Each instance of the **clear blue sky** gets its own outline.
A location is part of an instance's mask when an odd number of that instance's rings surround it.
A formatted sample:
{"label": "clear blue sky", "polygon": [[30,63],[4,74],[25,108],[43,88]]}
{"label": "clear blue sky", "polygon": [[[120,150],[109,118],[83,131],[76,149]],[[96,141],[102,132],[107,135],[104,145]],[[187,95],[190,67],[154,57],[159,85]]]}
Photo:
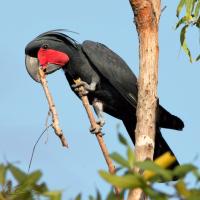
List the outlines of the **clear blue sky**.
{"label": "clear blue sky", "polygon": [[[80,42],[88,39],[104,43],[124,58],[134,72],[138,75],[138,45],[137,36],[133,22],[133,15],[128,1],[103,0],[99,1],[90,0],[82,1],[59,0],[55,1],[40,0],[28,1],[22,0],[14,1],[8,0],[1,3],[0,19],[1,23],[0,52],[1,57],[0,90],[1,94],[0,103],[0,132],[1,136],[0,145],[0,161],[4,161],[4,155],[10,161],[21,161],[19,166],[26,170],[28,166],[32,148],[38,136],[44,128],[48,107],[42,88],[29,77],[25,69],[24,58],[24,48],[27,43],[39,34],[45,31],[58,28],[66,28],[80,33],[81,35],[69,34]],[[106,168],[104,160],[97,144],[96,138],[88,133],[89,124],[86,114],[80,102],[71,91],[62,72],[60,70],[48,78],[50,87],[53,94],[60,118],[60,123],[71,147],[67,150],[61,147],[60,142],[51,129],[48,139],[48,143],[44,145],[45,136],[40,142],[36,150],[31,170],[40,169],[45,173],[43,178],[51,188],[64,189],[65,199],[69,199],[81,191],[87,198],[87,194],[94,194],[95,188],[99,188],[102,192],[106,192],[110,187],[98,175],[97,170]],[[176,21],[175,12],[177,1],[165,1],[161,4],[168,7],[161,16],[160,29],[159,92],[160,103],[172,113],[182,118],[185,123],[185,129],[181,132],[169,130],[162,130],[164,136],[171,147],[174,151],[181,163],[192,162],[195,156],[200,154],[199,142],[200,124],[199,118],[200,108],[199,80],[200,68],[199,63],[191,65],[185,55],[180,51],[179,32],[174,30]],[[116,124],[120,123],[122,132],[128,137],[123,125],[118,120],[106,115],[107,122],[104,128],[106,142],[110,152],[115,151],[123,152],[123,148],[118,144],[116,133]],[[197,51],[198,34],[192,34],[190,41],[193,49]]]}

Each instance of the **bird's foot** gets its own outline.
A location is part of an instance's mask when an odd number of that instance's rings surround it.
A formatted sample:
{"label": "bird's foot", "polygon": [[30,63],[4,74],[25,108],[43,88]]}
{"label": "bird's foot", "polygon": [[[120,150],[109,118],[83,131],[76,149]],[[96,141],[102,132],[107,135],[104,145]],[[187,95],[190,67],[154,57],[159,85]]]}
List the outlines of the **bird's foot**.
{"label": "bird's foot", "polygon": [[105,119],[104,118],[100,118],[96,123],[101,127],[103,127],[105,124]]}
{"label": "bird's foot", "polygon": [[97,123],[95,127],[90,127],[90,129],[89,129],[92,134],[96,134],[101,133],[102,127],[98,124]]}
{"label": "bird's foot", "polygon": [[90,92],[95,91],[96,85],[95,83],[88,84],[87,82],[81,81],[77,83],[72,85],[71,87],[77,92],[79,92],[79,95],[83,96],[88,94]]}
{"label": "bird's foot", "polygon": [[85,96],[90,92],[87,91],[83,89],[85,88],[82,88],[78,87],[80,88],[75,88],[74,91],[78,93],[80,97]]}
{"label": "bird's foot", "polygon": [[103,125],[104,127],[105,121],[104,119],[100,119],[96,122],[96,126],[95,127],[91,127],[90,130],[91,133],[93,134],[97,134],[101,132],[102,130]]}

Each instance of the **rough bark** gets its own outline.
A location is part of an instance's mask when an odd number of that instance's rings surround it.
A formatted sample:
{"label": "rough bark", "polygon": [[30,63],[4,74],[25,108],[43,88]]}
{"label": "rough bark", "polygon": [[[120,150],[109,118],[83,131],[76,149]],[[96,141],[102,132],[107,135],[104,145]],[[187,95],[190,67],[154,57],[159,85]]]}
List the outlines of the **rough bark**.
{"label": "rough bark", "polygon": [[[154,140],[156,127],[155,128],[156,118],[157,96],[158,70],[158,59],[159,55],[158,34],[158,27],[160,15],[160,0],[129,0],[134,13],[134,20],[135,22],[139,40],[139,61],[140,69],[138,81],[138,93],[137,116],[137,123],[135,133],[136,142],[135,147],[135,153],[137,161],[141,161],[149,159],[153,159],[154,148],[155,144]],[[140,189],[136,189],[129,192],[128,200],[143,200],[148,198],[144,194]]]}

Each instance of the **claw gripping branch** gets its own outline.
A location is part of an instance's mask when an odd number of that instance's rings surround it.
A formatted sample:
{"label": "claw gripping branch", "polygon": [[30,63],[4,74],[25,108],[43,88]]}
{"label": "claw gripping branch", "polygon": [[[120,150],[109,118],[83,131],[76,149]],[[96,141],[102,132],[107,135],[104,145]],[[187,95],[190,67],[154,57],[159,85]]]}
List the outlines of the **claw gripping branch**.
{"label": "claw gripping branch", "polygon": [[52,119],[53,123],[52,126],[56,135],[60,138],[61,142],[64,147],[68,147],[68,144],[66,139],[60,127],[59,126],[59,121],[58,116],[54,102],[51,94],[48,88],[47,80],[46,80],[44,71],[40,68],[39,69],[39,75],[43,89],[44,89],[46,97],[47,97],[48,102],[50,111],[52,115]]}

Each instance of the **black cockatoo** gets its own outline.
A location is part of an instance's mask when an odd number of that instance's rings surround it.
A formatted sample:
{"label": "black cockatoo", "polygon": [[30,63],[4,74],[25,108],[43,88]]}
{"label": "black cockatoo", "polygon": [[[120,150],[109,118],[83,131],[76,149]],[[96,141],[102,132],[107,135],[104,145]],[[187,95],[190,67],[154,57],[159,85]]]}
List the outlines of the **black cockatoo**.
{"label": "black cockatoo", "polygon": [[[80,44],[78,43],[70,37],[58,31],[48,31],[38,36],[26,46],[25,51],[26,57],[25,62],[28,73],[35,81],[40,82],[38,75],[38,68],[42,67],[47,75],[59,69],[63,70],[68,81],[74,91],[77,87],[81,85],[85,88],[90,104],[92,104],[96,113],[99,118],[99,123],[102,127],[104,123],[103,111],[117,118],[122,120],[134,144],[135,143],[134,132],[136,124],[137,86],[137,79],[136,77],[123,59],[103,44],[87,40]],[[178,130],[183,130],[184,124],[181,119],[171,114],[160,105],[158,105],[157,114],[155,146],[154,158],[156,158],[167,151],[174,155],[168,145],[163,138],[160,132],[160,128],[166,128]],[[73,79],[81,78],[82,82],[78,85],[74,85]],[[179,165],[178,161],[173,166]]]}

